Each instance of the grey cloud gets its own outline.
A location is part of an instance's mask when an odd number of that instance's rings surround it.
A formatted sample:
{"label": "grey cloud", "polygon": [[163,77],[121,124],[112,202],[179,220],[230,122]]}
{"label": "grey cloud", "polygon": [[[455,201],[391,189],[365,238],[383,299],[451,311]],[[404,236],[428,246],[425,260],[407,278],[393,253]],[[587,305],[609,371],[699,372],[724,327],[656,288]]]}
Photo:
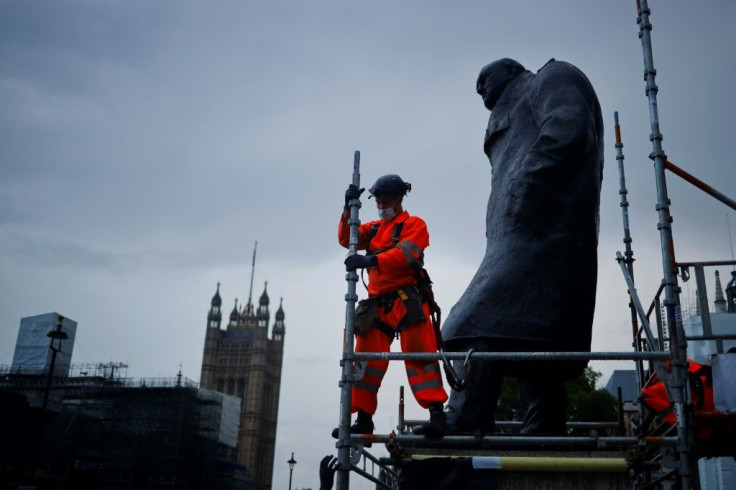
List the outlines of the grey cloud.
{"label": "grey cloud", "polygon": [[[491,171],[481,147],[488,115],[473,89],[478,70],[491,60],[511,55],[534,71],[552,57],[575,63],[589,76],[601,99],[606,127],[606,162],[601,217],[599,312],[593,341],[608,347],[622,336],[608,331],[628,322],[626,291],[613,253],[623,249],[612,113],[620,111],[638,286],[644,296],[657,288],[661,274],[648,110],[634,2],[507,2],[502,6],[479,0],[456,5],[441,1],[311,2],[256,1],[192,2],[20,2],[0,3],[0,278],[3,345],[11,345],[19,317],[46,311],[65,311],[80,322],[79,340],[89,354],[121,355],[142,375],[173,373],[181,358],[196,379],[207,305],[220,279],[230,300],[247,290],[253,242],[260,241],[255,290],[268,278],[273,305],[283,292],[287,317],[286,362],[281,414],[285,421],[297,420],[302,381],[294,364],[312,359],[305,349],[321,349],[335,361],[310,387],[319,393],[315,434],[328,434],[337,417],[339,367],[337,363],[344,308],[344,252],[334,239],[344,191],[351,178],[353,151],[362,151],[362,183],[366,187],[382,173],[397,172],[415,185],[405,203],[408,210],[425,218],[432,236],[426,259],[446,312],[473,274],[485,246],[484,226]],[[733,2],[650,1],[663,143],[669,159],[726,194],[736,198],[731,122],[736,102],[731,93],[736,72],[728,61],[736,40],[732,27],[736,6]],[[668,176],[678,259],[730,258],[725,216],[729,211],[736,231],[736,215],[695,189]],[[381,411],[394,410],[392,385],[382,392]],[[180,344],[176,354],[160,354],[176,330]],[[375,217],[373,201],[364,200],[361,220]],[[334,451],[331,437],[314,446]],[[277,451],[287,451],[280,431]],[[277,467],[275,488],[285,476]]]}

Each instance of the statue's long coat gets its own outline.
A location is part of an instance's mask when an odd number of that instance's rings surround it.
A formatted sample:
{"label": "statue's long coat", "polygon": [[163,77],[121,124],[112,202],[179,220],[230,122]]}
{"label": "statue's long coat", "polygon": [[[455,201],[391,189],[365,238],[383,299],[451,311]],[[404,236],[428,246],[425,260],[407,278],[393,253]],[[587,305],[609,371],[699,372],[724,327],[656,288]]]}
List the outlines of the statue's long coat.
{"label": "statue's long coat", "polygon": [[502,94],[490,116],[484,147],[492,167],[492,186],[486,221],[487,250],[478,271],[444,323],[442,334],[449,348],[457,347],[462,339],[491,338],[541,342],[552,351],[589,351],[596,292],[599,206],[603,164],[603,127],[600,106],[593,88],[583,73],[568,63],[551,60],[535,74],[525,71],[512,80]]}

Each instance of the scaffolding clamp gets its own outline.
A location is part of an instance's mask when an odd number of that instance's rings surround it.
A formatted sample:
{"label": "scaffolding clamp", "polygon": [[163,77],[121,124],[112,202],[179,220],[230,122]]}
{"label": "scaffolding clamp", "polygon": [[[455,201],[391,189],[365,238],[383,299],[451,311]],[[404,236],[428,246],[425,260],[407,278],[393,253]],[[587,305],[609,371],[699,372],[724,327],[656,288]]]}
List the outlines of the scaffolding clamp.
{"label": "scaffolding clamp", "polygon": [[466,385],[465,382],[470,369],[470,356],[475,350],[471,348],[468,352],[463,362],[463,374],[462,378],[458,376],[457,372],[454,369],[444,353],[444,349],[439,349],[438,351],[441,357],[448,384],[449,384],[452,389],[459,392],[464,390]]}

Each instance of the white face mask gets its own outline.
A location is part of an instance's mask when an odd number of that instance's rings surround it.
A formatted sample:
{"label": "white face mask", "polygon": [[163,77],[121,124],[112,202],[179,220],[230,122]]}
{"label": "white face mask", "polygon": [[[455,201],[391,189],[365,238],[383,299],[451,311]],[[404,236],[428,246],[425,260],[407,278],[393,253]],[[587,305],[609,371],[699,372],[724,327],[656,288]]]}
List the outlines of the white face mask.
{"label": "white face mask", "polygon": [[396,213],[394,209],[390,207],[384,209],[378,208],[378,214],[379,218],[385,221],[389,221],[395,217]]}

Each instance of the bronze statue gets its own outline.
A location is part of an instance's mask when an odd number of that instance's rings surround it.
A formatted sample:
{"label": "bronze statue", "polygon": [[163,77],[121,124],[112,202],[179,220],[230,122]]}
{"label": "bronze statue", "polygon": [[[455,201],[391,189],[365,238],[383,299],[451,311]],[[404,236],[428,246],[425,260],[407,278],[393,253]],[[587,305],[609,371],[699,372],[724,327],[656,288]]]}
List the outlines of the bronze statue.
{"label": "bronze statue", "polygon": [[[479,74],[476,90],[491,113],[483,147],[492,167],[491,192],[487,210],[486,227],[487,247],[482,263],[463,295],[451,310],[441,332],[450,351],[471,350],[492,352],[589,351],[596,292],[599,206],[603,164],[603,126],[599,101],[585,74],[571,64],[551,59],[534,75],[515,60],[504,58],[486,65]],[[504,375],[517,377],[521,395],[528,405],[522,432],[537,434],[553,434],[565,431],[566,403],[564,380],[581,375],[587,361],[545,362],[495,362],[475,360],[462,392],[453,391],[448,406],[448,420],[456,429],[493,431],[496,405]]]}

